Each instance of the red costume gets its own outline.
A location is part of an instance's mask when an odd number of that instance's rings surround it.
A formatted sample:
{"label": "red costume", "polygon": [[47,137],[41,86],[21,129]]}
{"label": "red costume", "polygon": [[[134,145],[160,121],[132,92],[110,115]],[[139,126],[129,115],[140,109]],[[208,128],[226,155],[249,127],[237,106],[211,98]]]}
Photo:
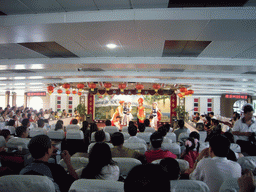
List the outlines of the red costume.
{"label": "red costume", "polygon": [[143,99],[141,98],[139,98],[138,101],[139,104],[137,116],[139,120],[139,123],[144,123],[145,117],[145,107],[143,105]]}
{"label": "red costume", "polygon": [[169,151],[165,151],[161,149],[157,149],[159,150],[154,150],[146,151],[145,154],[147,162],[150,163],[155,160],[159,159],[163,159],[168,157],[176,159],[177,157],[177,156]]}

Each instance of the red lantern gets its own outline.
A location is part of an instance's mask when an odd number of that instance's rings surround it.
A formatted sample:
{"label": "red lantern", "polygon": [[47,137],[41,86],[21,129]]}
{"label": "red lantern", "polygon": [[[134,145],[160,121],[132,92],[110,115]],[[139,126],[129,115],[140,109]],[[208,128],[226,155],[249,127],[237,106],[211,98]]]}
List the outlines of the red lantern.
{"label": "red lantern", "polygon": [[183,96],[180,92],[178,95],[179,97],[183,97]]}
{"label": "red lantern", "polygon": [[153,86],[152,86],[156,93],[157,91],[158,93],[158,91],[161,87],[161,85],[159,84],[153,84]]}
{"label": "red lantern", "polygon": [[139,94],[143,88],[144,90],[144,86],[142,84],[138,84],[137,83],[136,88],[138,90]]}
{"label": "red lantern", "polygon": [[77,87],[79,90],[80,91],[84,88],[84,84],[80,83],[76,85],[78,86]]}
{"label": "red lantern", "polygon": [[70,90],[67,90],[66,93],[68,95],[71,93]]}
{"label": "red lantern", "polygon": [[65,84],[64,83],[62,87],[67,90],[70,88],[70,84],[66,83]]}
{"label": "red lantern", "polygon": [[58,89],[57,92],[59,95],[64,92],[60,89]]}
{"label": "red lantern", "polygon": [[79,98],[82,94],[82,92],[78,92]]}
{"label": "red lantern", "polygon": [[189,91],[186,91],[185,94],[186,96],[189,95]]}
{"label": "red lantern", "polygon": [[184,87],[182,88],[180,88],[180,92],[183,93],[184,93],[188,90]]}
{"label": "red lantern", "polygon": [[112,86],[112,84],[110,83],[104,83],[104,87],[106,88],[106,91],[109,91]]}
{"label": "red lantern", "polygon": [[119,84],[118,86],[122,93],[123,92],[124,92],[125,87],[126,89],[126,84],[124,83]]}
{"label": "red lantern", "polygon": [[52,86],[48,86],[47,89],[49,94],[51,95],[53,93],[54,89],[54,87]]}
{"label": "red lantern", "polygon": [[96,87],[96,84],[94,83],[89,83],[89,87],[91,88],[91,92],[92,90],[93,92]]}
{"label": "red lantern", "polygon": [[189,96],[193,96],[191,95],[195,93],[194,92],[193,90],[188,90],[189,94]]}
{"label": "red lantern", "polygon": [[73,90],[72,93],[73,94],[75,95],[77,92],[76,90]]}

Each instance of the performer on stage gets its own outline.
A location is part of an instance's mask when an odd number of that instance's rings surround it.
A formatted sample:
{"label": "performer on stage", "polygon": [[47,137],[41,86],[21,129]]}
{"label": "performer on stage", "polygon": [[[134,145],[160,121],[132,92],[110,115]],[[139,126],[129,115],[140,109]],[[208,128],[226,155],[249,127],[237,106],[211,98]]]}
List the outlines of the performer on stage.
{"label": "performer on stage", "polygon": [[111,125],[114,126],[118,127],[119,130],[121,130],[120,121],[120,116],[117,116],[116,119],[111,121]]}
{"label": "performer on stage", "polygon": [[128,102],[128,106],[127,119],[127,125],[128,127],[130,120],[131,122],[133,118],[132,111],[131,102]]}
{"label": "performer on stage", "polygon": [[151,126],[153,129],[154,127],[156,131],[157,130],[158,124],[158,123],[161,119],[161,117],[162,115],[160,110],[158,109],[157,104],[155,101],[152,105],[152,110],[150,114],[151,116],[152,114],[153,118],[151,122]]}
{"label": "performer on stage", "polygon": [[122,122],[121,125],[129,125],[127,123],[128,113],[128,109],[127,102],[124,102],[123,111],[123,116],[121,122]]}
{"label": "performer on stage", "polygon": [[[124,101],[119,101],[120,104],[117,108],[114,114],[113,115],[112,120],[111,118],[112,126],[116,126],[112,124],[114,123],[112,122],[116,122],[118,116],[119,118],[119,122],[121,117],[122,119],[123,115],[123,109]],[[119,123],[120,125],[120,122]]]}
{"label": "performer on stage", "polygon": [[138,120],[139,118],[139,123],[144,123],[145,117],[145,107],[143,105],[143,98],[139,98],[138,101],[139,105],[137,109],[138,109],[137,116]]}

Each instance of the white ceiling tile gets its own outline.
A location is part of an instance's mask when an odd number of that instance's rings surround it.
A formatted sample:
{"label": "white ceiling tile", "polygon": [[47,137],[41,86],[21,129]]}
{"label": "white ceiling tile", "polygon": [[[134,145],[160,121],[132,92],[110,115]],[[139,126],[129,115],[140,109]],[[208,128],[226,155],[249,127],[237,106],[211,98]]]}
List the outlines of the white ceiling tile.
{"label": "white ceiling tile", "polygon": [[96,8],[95,4],[93,0],[71,0],[73,1],[67,0],[58,0],[58,1],[63,8],[67,11],[76,11],[93,10],[97,10],[97,6]]}
{"label": "white ceiling tile", "polygon": [[156,0],[158,1],[154,0],[131,0],[132,7],[137,9],[138,8],[167,8],[168,6],[169,0]]}
{"label": "white ceiling tile", "polygon": [[19,0],[36,13],[40,13],[63,12],[65,11],[59,3],[55,0],[32,0],[34,1],[28,0]]}
{"label": "white ceiling tile", "polygon": [[1,11],[8,15],[19,14],[27,14],[36,13],[34,12],[25,5],[19,1],[17,0],[1,0],[0,3],[0,11]]}
{"label": "white ceiling tile", "polygon": [[106,10],[111,9],[109,10],[120,9],[130,9],[131,7],[129,1],[130,0],[106,0],[108,1],[104,0],[94,0],[95,3],[99,10]]}
{"label": "white ceiling tile", "polygon": [[237,55],[236,58],[245,58],[256,59],[256,44],[255,46],[245,51],[244,52]]}

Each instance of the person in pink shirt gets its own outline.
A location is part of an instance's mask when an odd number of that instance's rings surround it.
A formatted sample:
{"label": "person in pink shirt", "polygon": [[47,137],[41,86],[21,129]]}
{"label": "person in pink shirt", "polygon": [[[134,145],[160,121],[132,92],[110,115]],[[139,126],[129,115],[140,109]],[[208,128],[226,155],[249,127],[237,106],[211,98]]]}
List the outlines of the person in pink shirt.
{"label": "person in pink shirt", "polygon": [[148,163],[150,163],[155,160],[160,159],[166,158],[168,157],[176,159],[177,157],[177,156],[169,151],[165,150],[162,150],[161,147],[163,140],[162,134],[158,132],[154,132],[150,137],[150,141],[153,148],[152,150],[149,150],[145,152],[146,159]]}

